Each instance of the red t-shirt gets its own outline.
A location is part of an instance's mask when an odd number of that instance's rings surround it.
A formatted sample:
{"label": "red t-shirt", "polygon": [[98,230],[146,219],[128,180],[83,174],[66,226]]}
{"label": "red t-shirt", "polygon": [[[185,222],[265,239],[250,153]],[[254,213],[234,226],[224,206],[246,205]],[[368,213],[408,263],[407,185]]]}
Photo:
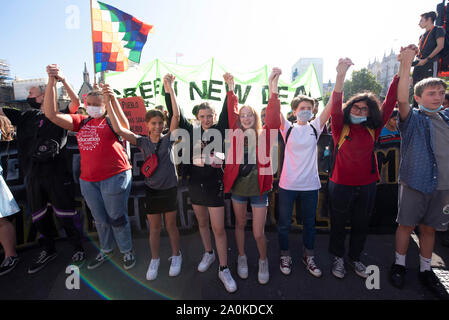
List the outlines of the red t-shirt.
{"label": "red t-shirt", "polygon": [[[335,165],[330,180],[338,184],[352,186],[364,186],[378,181],[379,175],[377,163],[377,159],[375,157],[374,168],[374,173],[373,170],[372,160],[374,145],[374,141],[368,130],[361,125],[350,124],[349,140],[345,141],[339,150],[335,159]],[[333,92],[332,97],[331,126],[334,144],[335,146],[339,143],[340,136],[344,126],[342,104],[343,93]],[[397,96],[397,89],[399,77],[395,76],[391,84],[386,98],[381,108],[382,118],[383,125],[387,122],[391,115],[396,104]],[[375,140],[377,140],[383,127],[375,129]]]}
{"label": "red t-shirt", "polygon": [[77,138],[81,159],[81,173],[80,178],[89,182],[96,182],[105,180],[124,171],[128,170],[132,168],[129,162],[128,157],[122,145],[118,140],[116,136],[107,123],[106,118],[94,118],[80,128],[81,121],[89,117],[83,115],[75,114],[71,114],[73,121],[73,131],[77,132]]}

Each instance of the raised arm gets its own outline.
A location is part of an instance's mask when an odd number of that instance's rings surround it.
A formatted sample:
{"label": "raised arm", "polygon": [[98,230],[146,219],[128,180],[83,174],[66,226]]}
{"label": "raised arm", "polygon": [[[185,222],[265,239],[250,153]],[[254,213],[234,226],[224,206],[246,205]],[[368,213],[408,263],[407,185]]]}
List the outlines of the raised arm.
{"label": "raised arm", "polygon": [[225,82],[228,86],[227,99],[227,108],[229,127],[231,129],[235,129],[237,125],[239,119],[238,108],[238,99],[236,95],[234,93],[234,88],[235,84],[234,81],[234,77],[229,73],[225,73],[223,76]]}
{"label": "raised arm", "polygon": [[166,74],[168,75],[165,75],[163,80],[164,84],[164,88],[170,95],[172,111],[172,114],[170,122],[170,132],[172,132],[176,130],[179,126],[180,120],[180,116],[179,107],[177,103],[175,94],[173,89],[173,85],[175,78],[176,77],[171,74]]}
{"label": "raised arm", "polygon": [[[166,87],[166,85],[164,82],[165,99],[166,105],[168,112],[169,116],[168,123],[171,125],[172,118],[173,116],[172,95],[174,96],[175,95],[173,90],[172,89],[170,94],[170,88]],[[188,132],[192,132],[193,128],[193,125],[187,120],[183,114],[182,110],[181,110],[178,105],[180,119],[179,120],[179,128],[181,128],[190,131]]]}
{"label": "raised arm", "polygon": [[58,109],[56,99],[56,83],[57,81],[55,77],[49,75],[49,77],[45,92],[43,105],[42,109],[46,117],[55,124],[67,130],[73,131],[73,120],[71,116],[67,114],[61,113]]}
{"label": "raised arm", "polygon": [[328,121],[329,120],[332,108],[332,96],[331,96],[325,108],[320,115],[320,125],[322,129],[324,126]]}
{"label": "raised arm", "polygon": [[273,68],[268,80],[269,90],[269,100],[266,112],[265,122],[268,128],[273,129],[279,129],[284,130],[284,118],[281,113],[280,106],[281,108],[280,101],[278,95],[278,81],[280,76],[282,72],[280,68]]}
{"label": "raised arm", "polygon": [[112,104],[113,99],[114,101],[115,95],[112,89],[108,84],[103,84],[105,85],[100,84],[101,88],[102,88],[105,104],[106,109],[114,131],[132,144],[136,146],[137,135],[132,132],[127,128],[123,126],[118,117],[115,109]]}
{"label": "raised arm", "polygon": [[71,101],[69,105],[69,111],[72,115],[73,114],[77,111],[80,105],[80,100],[79,98],[68,83],[59,66],[55,64],[47,66],[47,71],[49,75],[54,76],[56,80],[61,82],[65,88],[69,96]]}
{"label": "raised arm", "polygon": [[331,103],[331,115],[332,119],[331,124],[332,132],[335,137],[339,136],[343,127],[343,112],[342,108],[343,102],[343,87],[346,74],[348,70],[353,64],[350,58],[346,58],[344,59],[339,59],[339,61],[336,70],[337,72],[336,83],[330,99]]}
{"label": "raised arm", "polygon": [[401,51],[397,59],[400,61],[399,75],[399,79],[397,97],[398,102],[399,106],[399,115],[401,120],[404,121],[408,116],[411,109],[409,104],[410,72],[412,62],[416,54],[416,47],[412,46],[408,46],[407,48],[401,48]]}

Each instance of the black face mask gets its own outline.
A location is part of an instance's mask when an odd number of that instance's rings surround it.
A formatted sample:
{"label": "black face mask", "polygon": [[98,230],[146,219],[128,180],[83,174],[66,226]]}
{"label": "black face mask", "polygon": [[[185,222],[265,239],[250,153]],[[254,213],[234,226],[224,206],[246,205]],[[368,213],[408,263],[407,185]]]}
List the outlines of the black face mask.
{"label": "black face mask", "polygon": [[27,98],[27,101],[32,108],[35,109],[40,109],[41,107],[41,103],[36,102],[36,98],[35,97],[33,98]]}

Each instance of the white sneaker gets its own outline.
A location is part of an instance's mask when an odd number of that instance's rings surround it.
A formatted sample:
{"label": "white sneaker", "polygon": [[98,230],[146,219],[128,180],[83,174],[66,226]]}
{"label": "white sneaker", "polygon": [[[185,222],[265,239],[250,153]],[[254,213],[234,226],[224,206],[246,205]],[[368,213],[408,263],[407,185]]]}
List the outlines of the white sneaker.
{"label": "white sneaker", "polygon": [[228,292],[231,293],[235,292],[237,290],[237,286],[230,272],[229,268],[227,268],[222,271],[219,271],[218,275],[223,284]]}
{"label": "white sneaker", "polygon": [[268,260],[267,258],[264,260],[260,260],[259,258],[259,265],[258,280],[260,284],[264,284],[268,283],[269,279],[269,273]]}
{"label": "white sneaker", "polygon": [[178,276],[180,274],[182,261],[182,255],[180,251],[178,256],[173,256],[168,259],[171,263],[169,271],[169,276],[172,277]]}
{"label": "white sneaker", "polygon": [[205,252],[201,261],[199,265],[198,266],[198,271],[200,272],[204,272],[208,270],[208,269],[216,259],[214,250],[211,255],[207,252]]}
{"label": "white sneaker", "polygon": [[147,280],[154,280],[157,278],[159,265],[160,263],[160,258],[156,259],[151,259],[147,272],[146,277]]}
{"label": "white sneaker", "polygon": [[248,277],[248,270],[247,259],[246,255],[242,256],[239,255],[238,257],[237,264],[237,272],[240,278],[243,279],[247,279]]}

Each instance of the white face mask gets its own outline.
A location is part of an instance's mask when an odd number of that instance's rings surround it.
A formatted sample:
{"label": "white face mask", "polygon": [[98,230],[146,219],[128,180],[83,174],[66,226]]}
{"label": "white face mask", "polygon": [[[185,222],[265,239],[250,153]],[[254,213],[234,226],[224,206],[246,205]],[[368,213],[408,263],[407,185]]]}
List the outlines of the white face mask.
{"label": "white face mask", "polygon": [[104,107],[98,106],[86,106],[86,111],[89,116],[93,118],[99,118],[103,116],[105,112],[104,109]]}

